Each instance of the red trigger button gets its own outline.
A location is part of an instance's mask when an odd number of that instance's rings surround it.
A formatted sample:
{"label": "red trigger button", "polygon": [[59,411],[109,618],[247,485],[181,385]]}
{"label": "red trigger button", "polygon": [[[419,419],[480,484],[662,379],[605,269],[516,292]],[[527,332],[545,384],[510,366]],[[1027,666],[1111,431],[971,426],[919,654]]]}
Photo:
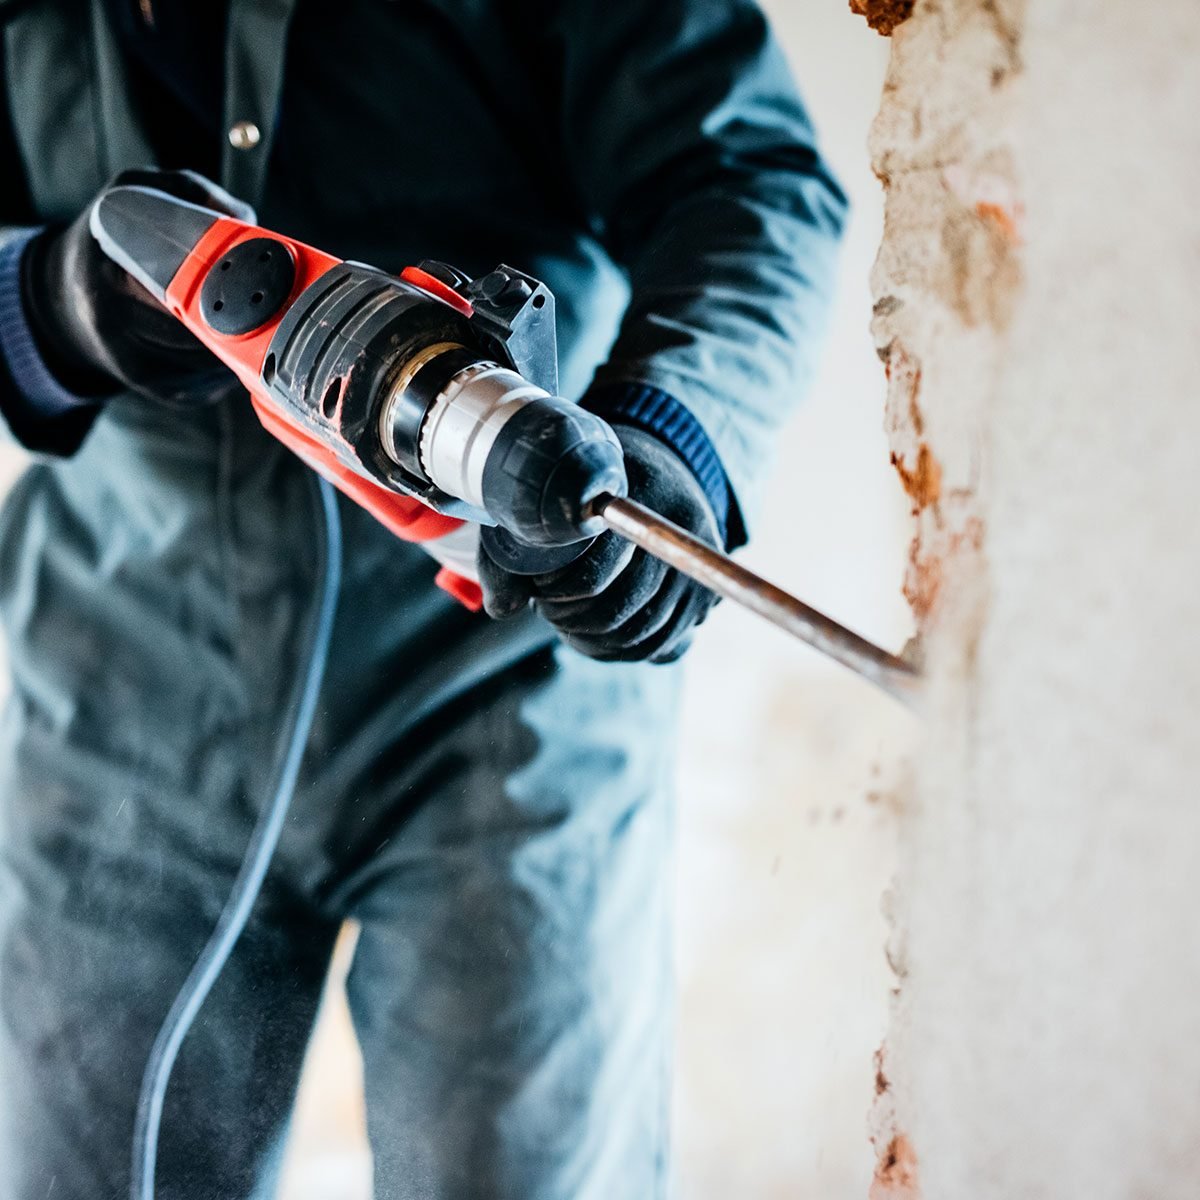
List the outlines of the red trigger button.
{"label": "red trigger button", "polygon": [[441,280],[418,267],[408,266],[399,275],[400,279],[424,291],[447,304],[463,315],[469,318],[473,315],[473,306],[469,301]]}

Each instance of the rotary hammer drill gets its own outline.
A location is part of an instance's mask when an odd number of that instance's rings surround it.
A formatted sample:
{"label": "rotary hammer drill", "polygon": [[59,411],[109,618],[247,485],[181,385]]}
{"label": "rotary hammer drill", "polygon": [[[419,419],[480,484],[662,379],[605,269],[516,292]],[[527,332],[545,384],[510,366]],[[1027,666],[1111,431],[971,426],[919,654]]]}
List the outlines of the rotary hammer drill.
{"label": "rotary hammer drill", "polygon": [[290,238],[144,186],[110,188],[91,212],[91,229],[101,246],[238,376],[265,428],[399,537],[421,543],[442,563],[437,582],[473,609],[483,600],[474,563],[478,537],[493,560],[511,573],[533,575],[559,569],[576,558],[607,527],[723,596],[743,604],[910,704],[916,696],[917,677],[911,665],[845,628],[628,498],[621,444],[605,421],[558,396],[554,297],[542,282],[508,266],[473,279],[442,263],[424,262],[393,276],[370,266],[344,261]]}

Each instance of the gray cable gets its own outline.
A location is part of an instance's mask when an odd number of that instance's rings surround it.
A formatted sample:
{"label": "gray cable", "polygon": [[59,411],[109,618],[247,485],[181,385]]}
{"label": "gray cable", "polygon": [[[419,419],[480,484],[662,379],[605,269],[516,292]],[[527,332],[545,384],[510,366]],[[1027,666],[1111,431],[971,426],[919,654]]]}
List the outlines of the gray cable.
{"label": "gray cable", "polygon": [[257,823],[238,874],[215,929],[171,1007],[156,1038],[144,1074],[140,1092],[133,1140],[131,1200],[154,1200],[156,1162],[163,1107],[170,1076],[180,1048],[199,1011],[228,960],[248,920],[275,851],[291,803],[325,671],[340,586],[342,554],[341,531],[335,491],[327,481],[318,480],[326,537],[323,587],[310,654],[303,674],[295,718],[273,797]]}

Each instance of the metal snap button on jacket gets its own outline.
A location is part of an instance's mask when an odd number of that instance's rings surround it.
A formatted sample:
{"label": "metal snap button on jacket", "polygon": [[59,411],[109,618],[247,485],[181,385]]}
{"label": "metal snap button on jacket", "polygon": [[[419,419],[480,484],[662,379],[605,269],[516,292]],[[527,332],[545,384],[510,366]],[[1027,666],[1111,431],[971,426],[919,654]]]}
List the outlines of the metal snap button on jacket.
{"label": "metal snap button on jacket", "polygon": [[257,146],[261,139],[261,133],[259,127],[253,122],[246,120],[239,120],[230,127],[228,134],[229,143],[236,149],[243,150],[250,150]]}

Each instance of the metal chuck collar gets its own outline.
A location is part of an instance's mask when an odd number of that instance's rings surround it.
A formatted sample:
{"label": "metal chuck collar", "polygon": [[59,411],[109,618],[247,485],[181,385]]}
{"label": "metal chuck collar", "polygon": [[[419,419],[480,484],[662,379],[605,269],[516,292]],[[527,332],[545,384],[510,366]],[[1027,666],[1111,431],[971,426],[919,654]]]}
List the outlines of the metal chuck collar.
{"label": "metal chuck collar", "polygon": [[590,510],[601,495],[622,496],[627,490],[622,447],[604,420],[551,393],[557,378],[552,298],[541,283],[503,266],[482,279],[459,286],[475,305],[470,324],[479,341],[474,350],[457,341],[436,342],[415,353],[396,375],[380,412],[379,437],[386,453],[395,463],[479,512],[490,554],[511,570],[534,574],[572,561],[605,526]]}

